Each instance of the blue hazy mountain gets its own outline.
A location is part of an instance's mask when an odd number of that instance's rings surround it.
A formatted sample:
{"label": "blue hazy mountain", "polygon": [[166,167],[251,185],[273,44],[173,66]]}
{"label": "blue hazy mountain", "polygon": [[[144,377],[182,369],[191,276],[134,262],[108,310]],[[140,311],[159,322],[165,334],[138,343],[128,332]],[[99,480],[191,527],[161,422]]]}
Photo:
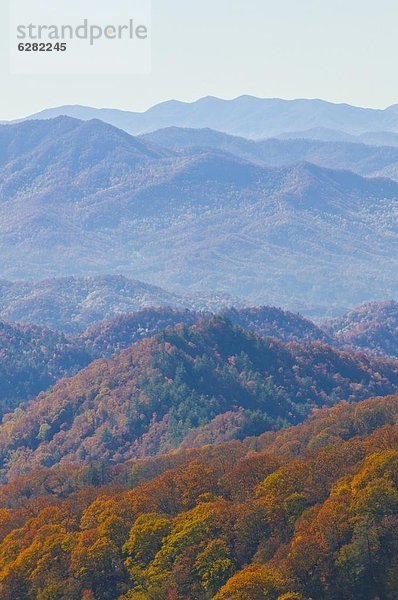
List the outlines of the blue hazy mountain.
{"label": "blue hazy mountain", "polygon": [[181,295],[218,291],[244,298],[246,302],[279,305],[299,310],[309,306],[313,314],[397,295],[398,241],[397,219],[398,183],[385,179],[368,179],[346,171],[328,169],[304,162],[283,167],[266,167],[219,149],[190,149],[178,152],[131,136],[99,120],[85,122],[61,117],[50,121],[33,121],[0,127],[0,276],[7,279],[34,279],[74,275],[81,276],[106,274],[121,275],[148,282]]}
{"label": "blue hazy mountain", "polygon": [[49,119],[64,115],[83,120],[100,119],[135,135],[171,126],[194,128],[209,128],[244,137],[255,138],[273,137],[288,132],[299,132],[320,128],[343,132],[352,135],[357,135],[369,132],[398,132],[398,104],[383,110],[356,107],[345,104],[335,104],[319,100],[301,99],[297,100],[263,99],[250,96],[242,96],[232,100],[225,100],[213,97],[206,97],[190,103],[171,100],[157,105],[141,113],[110,109],[98,109],[82,106],[64,106],[45,110],[29,118]]}
{"label": "blue hazy mountain", "polygon": [[237,306],[237,299],[226,295],[216,294],[197,296],[178,296],[159,287],[118,275],[99,275],[84,277],[66,277],[54,278],[38,281],[33,280],[15,281],[0,280],[0,321],[15,322],[23,324],[34,324],[71,334],[78,332],[99,321],[108,320],[127,313],[135,313],[143,309],[166,307],[171,310],[178,309],[194,309],[198,311],[215,312],[233,304]]}
{"label": "blue hazy mountain", "polygon": [[329,168],[350,170],[358,174],[366,176],[386,176],[393,179],[398,179],[398,147],[384,146],[373,146],[360,143],[337,141],[322,141],[314,139],[279,139],[271,138],[263,140],[251,140],[208,129],[194,129],[170,127],[140,136],[144,142],[159,145],[173,151],[199,149],[215,149],[230,153],[238,157],[266,166],[281,167],[295,164],[301,161],[305,161]]}
{"label": "blue hazy mountain", "polygon": [[276,136],[279,139],[309,139],[330,142],[347,142],[363,144],[367,144],[373,146],[398,146],[398,133],[387,131],[378,131],[362,133],[357,135],[353,135],[342,131],[319,127],[301,131],[292,131],[283,133]]}

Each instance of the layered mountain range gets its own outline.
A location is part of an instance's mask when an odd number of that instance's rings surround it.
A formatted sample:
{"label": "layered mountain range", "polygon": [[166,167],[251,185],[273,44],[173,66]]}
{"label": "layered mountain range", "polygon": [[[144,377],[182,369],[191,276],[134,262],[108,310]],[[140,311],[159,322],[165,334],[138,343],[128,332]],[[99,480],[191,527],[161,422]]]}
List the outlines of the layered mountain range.
{"label": "layered mountain range", "polygon": [[373,139],[376,134],[380,140],[385,135],[388,140],[394,139],[390,133],[398,133],[398,104],[383,110],[357,107],[346,104],[335,104],[320,100],[299,99],[295,100],[265,99],[248,96],[242,96],[231,100],[225,100],[213,97],[206,97],[190,103],[173,100],[161,103],[142,113],[110,109],[98,109],[82,106],[63,106],[45,110],[30,117],[36,119],[51,119],[62,114],[83,120],[99,119],[135,135],[171,126],[194,128],[202,128],[207,127],[235,135],[256,139],[287,134],[314,138],[318,135],[328,133],[336,138]]}
{"label": "layered mountain range", "polygon": [[103,275],[105,276],[53,278],[39,281],[14,281],[0,280],[0,318],[5,321],[40,325],[69,334],[75,334],[82,331],[94,323],[128,313],[135,312],[148,307],[186,308],[201,311],[218,311],[224,307],[237,304],[233,297],[225,294],[217,293],[187,296],[180,296],[143,282],[116,275]]}
{"label": "layered mountain range", "polygon": [[6,600],[391,600],[398,598],[398,302],[398,276],[398,106],[378,111],[316,101],[281,101],[242,97],[230,102],[208,97],[192,104],[169,101],[142,114],[64,106],[14,124],[0,125],[0,581],[0,598]]}
{"label": "layered mountain range", "polygon": [[[274,166],[265,166],[268,150],[260,149],[258,157],[248,157],[238,141],[205,148],[197,145],[197,132],[192,132],[192,143],[177,149],[173,142],[165,147],[142,138],[138,139],[100,121],[84,122],[64,116],[54,120],[30,121],[0,127],[0,249],[2,256],[0,275],[9,279],[40,279],[56,276],[118,274],[149,282],[179,295],[213,293],[244,297],[246,304],[275,304],[315,314],[340,311],[362,302],[396,296],[398,183],[384,178],[366,178],[350,172],[304,162],[285,165],[299,158],[300,150],[293,149],[289,160],[284,150],[273,153],[285,158],[269,159]],[[352,158],[347,166],[362,171],[362,161],[372,163],[376,171],[395,164],[394,149],[373,149],[374,156]],[[340,168],[344,162],[344,152],[337,160]],[[314,161],[315,148],[307,157]],[[318,162],[328,164],[325,154]]]}
{"label": "layered mountain range", "polygon": [[273,138],[261,140],[253,140],[231,135],[210,129],[190,129],[174,127],[170,127],[140,136],[140,140],[172,150],[196,151],[200,148],[223,151],[243,159],[268,167],[283,167],[296,164],[303,161],[338,170],[349,170],[363,176],[386,177],[396,180],[398,176],[398,148],[392,146],[375,145],[345,141],[326,141],[314,139],[279,139]]}

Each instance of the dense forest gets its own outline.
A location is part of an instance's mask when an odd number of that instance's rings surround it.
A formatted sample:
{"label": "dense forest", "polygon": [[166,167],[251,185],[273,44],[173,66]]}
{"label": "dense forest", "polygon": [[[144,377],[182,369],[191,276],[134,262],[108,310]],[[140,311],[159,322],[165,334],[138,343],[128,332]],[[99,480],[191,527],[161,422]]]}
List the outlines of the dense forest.
{"label": "dense forest", "polygon": [[40,326],[11,324],[0,322],[0,419],[6,413],[22,402],[38,394],[63,377],[72,375],[90,363],[93,358],[83,345],[77,340],[70,339],[60,333],[52,331]]}
{"label": "dense forest", "polygon": [[[180,324],[191,326],[201,318],[212,318],[211,312],[207,311],[197,312],[187,309],[183,310],[164,307],[165,308],[146,308],[136,312],[123,314],[113,319],[102,321],[94,324],[76,337],[76,342],[83,342],[87,350],[95,357],[106,357],[115,354],[128,347],[140,339],[144,339],[162,331],[168,327]],[[339,342],[331,335],[327,331],[329,323],[324,330],[299,314],[266,305],[265,307],[238,308],[232,308],[221,310],[219,315],[233,324],[259,335],[278,339],[287,342],[322,342],[339,348]]]}
{"label": "dense forest", "polygon": [[382,303],[363,306],[340,318],[317,325],[299,315],[271,307],[223,310],[219,316],[178,308],[148,308],[94,324],[80,334],[68,335],[38,326],[0,323],[0,397],[4,414],[0,429],[0,598],[6,600],[370,600],[396,600],[398,593],[398,397],[398,390],[398,364],[394,357],[395,303]]}
{"label": "dense forest", "polygon": [[146,308],[134,313],[126,313],[112,319],[93,324],[76,338],[95,358],[109,357],[127,348],[137,341],[150,337],[168,328],[179,324],[192,325],[200,318],[200,314],[194,311],[169,308]]}
{"label": "dense forest", "polygon": [[325,329],[338,345],[359,349],[365,352],[370,353],[398,358],[398,303],[394,301],[388,301],[386,302],[374,302],[363,305],[354,309],[347,314],[335,319],[329,321],[324,324]]}
{"label": "dense forest", "polygon": [[353,600],[396,599],[398,594],[398,396],[320,410],[302,426],[213,447],[182,451],[165,456],[110,467],[101,462],[81,467],[66,464],[48,469],[39,469],[0,488],[0,597],[5,600],[39,599],[158,600]]}
{"label": "dense forest", "polygon": [[[109,357],[120,352],[136,342],[153,336],[180,323],[191,326],[201,318],[211,319],[210,311],[200,313],[186,309],[165,307],[157,308],[148,307],[136,312],[122,314],[112,319],[96,322],[81,333],[69,335],[42,326],[17,323],[0,322],[0,416],[14,409],[39,393],[46,390],[62,377],[73,375],[96,359]],[[242,308],[233,308],[221,311],[223,317],[246,330],[262,336],[267,336],[287,342],[323,342],[334,348],[396,356],[394,318],[384,319],[385,313],[384,307],[393,306],[392,304],[381,304],[379,310],[371,304],[373,319],[366,319],[366,348],[363,347],[363,339],[353,333],[349,341],[348,334],[357,330],[355,315],[367,315],[367,307],[361,307],[340,319],[325,323],[321,328],[300,315],[274,307]],[[50,296],[45,303],[41,292],[36,291],[30,297],[31,307],[38,321],[49,321],[49,306],[52,295],[61,283],[52,282]],[[99,293],[99,280],[85,282],[92,298]],[[94,308],[87,312],[85,318],[101,318],[104,313]],[[63,322],[57,314],[63,304],[55,304],[54,321],[63,328]],[[112,302],[109,298],[102,307],[103,311],[112,309]],[[81,291],[82,281],[73,280],[77,288]],[[386,352],[374,350],[382,344]],[[68,289],[69,283],[64,279],[63,284]],[[82,313],[78,313],[76,318],[83,319]],[[121,280],[116,278],[114,282],[121,284]],[[118,297],[115,289],[113,299]],[[20,306],[25,307],[25,300]]]}
{"label": "dense forest", "polygon": [[3,477],[12,477],[36,466],[50,466],[62,460],[85,462],[101,459],[117,462],[166,452],[178,447],[198,446],[254,435],[301,422],[315,407],[330,406],[342,400],[357,401],[373,395],[387,395],[398,391],[398,362],[337,351],[321,343],[286,343],[247,332],[221,316],[209,320],[204,319],[189,327],[182,324],[136,343],[116,356],[95,361],[72,378],[61,380],[51,389],[5,416],[0,427],[0,464]]}

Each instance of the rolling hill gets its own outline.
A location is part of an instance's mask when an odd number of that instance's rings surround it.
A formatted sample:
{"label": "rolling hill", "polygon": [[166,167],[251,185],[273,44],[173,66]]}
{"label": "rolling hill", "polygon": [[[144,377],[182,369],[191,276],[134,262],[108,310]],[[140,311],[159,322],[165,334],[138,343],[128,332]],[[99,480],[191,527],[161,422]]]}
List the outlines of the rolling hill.
{"label": "rolling hill", "polygon": [[[64,377],[73,375],[96,359],[118,354],[136,342],[153,336],[168,328],[181,324],[191,326],[202,318],[199,312],[163,307],[159,308],[146,308],[134,313],[122,314],[114,319],[97,322],[81,334],[70,336],[35,325],[0,322],[0,421],[4,414],[23,404]],[[260,309],[230,309],[222,313],[233,322],[239,324],[246,330],[288,341],[321,341],[333,344],[333,340],[309,321],[299,316],[271,307],[265,307]],[[57,318],[67,319],[71,310],[77,310],[77,298],[73,306],[72,298],[62,294],[61,289],[56,287],[56,298],[62,298],[57,307],[56,301],[47,297],[47,304],[53,306],[52,318],[60,329],[74,330],[77,323],[63,327],[65,321],[60,322]],[[102,314],[94,309],[95,292],[91,291],[89,295],[92,301],[91,310],[83,313],[86,318],[94,319]],[[39,320],[48,318],[41,295],[42,309],[32,314]],[[97,286],[96,293],[103,301],[101,308],[104,312],[107,298]],[[208,320],[212,318],[210,313],[206,313]],[[25,320],[29,314],[24,312]],[[23,304],[18,307],[23,311]],[[79,324],[83,322],[82,314]]]}
{"label": "rolling hill", "polygon": [[[81,333],[67,336],[40,326],[0,322],[0,417],[65,377],[76,373],[98,358],[107,358],[120,353],[137,342],[152,337],[180,324],[190,327],[201,320],[214,318],[209,311],[200,313],[185,309],[164,307],[145,308],[133,313],[124,313],[110,320],[96,322]],[[319,342],[339,350],[343,349],[392,358],[398,358],[396,346],[397,332],[396,303],[388,302],[362,306],[345,316],[322,324],[321,328],[299,315],[273,307],[223,309],[220,314],[232,324],[256,335],[286,342],[306,343]],[[65,327],[58,320],[63,305],[56,306],[54,301],[55,312],[51,315],[60,329],[76,330],[76,325]],[[86,318],[94,319],[101,315],[91,307],[91,311],[83,313]],[[32,313],[38,320],[49,318],[43,306],[41,312]],[[62,318],[66,319],[69,313],[66,308]],[[82,314],[78,325],[83,323]],[[62,302],[66,305],[65,295]],[[60,297],[60,289],[56,288]]]}
{"label": "rolling hill", "polygon": [[136,342],[153,336],[168,328],[181,324],[191,326],[201,318],[200,314],[193,311],[168,308],[146,308],[134,313],[127,313],[110,320],[105,320],[94,324],[80,334],[76,338],[90,353],[95,358],[109,357],[122,351]]}
{"label": "rolling hill", "polygon": [[42,280],[13,281],[0,280],[0,318],[6,321],[45,326],[53,330],[58,330],[70,335],[76,335],[94,324],[146,308],[179,308],[182,315],[186,309],[201,312],[217,312],[230,305],[239,306],[241,302],[232,296],[216,292],[182,296],[168,292],[159,287],[118,275],[99,275],[90,277],[65,277]]}

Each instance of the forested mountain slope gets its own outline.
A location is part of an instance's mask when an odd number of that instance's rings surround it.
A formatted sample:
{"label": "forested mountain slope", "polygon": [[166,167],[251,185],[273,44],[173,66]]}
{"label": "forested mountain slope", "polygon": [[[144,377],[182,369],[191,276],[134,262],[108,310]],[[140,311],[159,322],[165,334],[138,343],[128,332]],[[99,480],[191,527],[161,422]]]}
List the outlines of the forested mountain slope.
{"label": "forested mountain slope", "polygon": [[398,396],[369,400],[353,406],[343,404],[316,414],[308,422],[288,430],[215,447],[190,450],[159,458],[128,463],[110,468],[100,463],[82,467],[63,466],[36,471],[0,488],[0,591],[2,599],[33,598],[120,600],[208,599],[249,600],[394,600],[397,596],[398,524]]}
{"label": "forested mountain slope", "polygon": [[[78,342],[83,344],[92,355],[98,357],[106,357],[119,352],[137,341],[154,335],[169,327],[180,323],[190,326],[201,318],[212,318],[210,311],[199,313],[194,311],[168,308],[147,308],[137,312],[124,314],[111,320],[107,320],[94,324],[76,338]],[[253,332],[261,336],[272,337],[287,342],[321,342],[334,345],[335,341],[328,333],[300,315],[274,307],[268,307],[236,308],[222,309],[219,314],[245,330]]]}
{"label": "forested mountain slope", "polygon": [[365,352],[398,358],[398,303],[394,301],[387,301],[385,302],[374,302],[363,305],[354,309],[341,317],[326,322],[323,325],[326,331],[335,339],[338,344],[354,347]]}
{"label": "forested mountain slope", "polygon": [[92,360],[92,356],[79,341],[70,339],[61,334],[39,326],[10,324],[0,321],[0,421],[3,414],[12,410],[19,404],[31,398],[49,387],[63,377],[70,376],[89,364]]}
{"label": "forested mountain slope", "polygon": [[0,137],[5,139],[0,162],[0,276],[10,279],[43,279],[56,276],[120,275],[148,282],[182,296],[193,294],[227,294],[244,299],[245,304],[272,304],[316,314],[332,313],[374,298],[395,297],[398,292],[396,276],[398,183],[385,179],[367,179],[346,171],[329,170],[307,163],[279,168],[265,167],[216,149],[178,153],[154,147],[100,121],[83,122],[61,117],[54,121],[35,121],[0,127]]}
{"label": "forested mountain slope", "polygon": [[[121,276],[105,275],[92,277],[75,277],[55,278],[39,281],[19,281],[13,282],[0,280],[0,317],[5,320],[29,324],[43,325],[68,334],[77,334],[93,324],[129,312],[134,312],[147,307],[177,307],[194,306],[194,299],[185,299],[155,286]],[[213,307],[218,307],[216,298]],[[224,302],[219,298],[221,307]],[[209,298],[209,306],[213,305]]]}
{"label": "forested mountain slope", "polygon": [[113,358],[96,361],[72,378],[61,381],[49,391],[30,401],[27,407],[7,416],[0,428],[0,458],[4,475],[10,476],[38,466],[52,465],[64,460],[87,462],[98,459],[117,462],[130,458],[163,453],[179,446],[195,446],[253,435],[302,421],[315,407],[334,404],[341,400],[357,401],[371,395],[386,395],[398,389],[398,363],[384,359],[369,359],[363,355],[340,353],[320,343],[290,344],[249,334],[221,317],[188,327],[181,325],[137,343]]}

